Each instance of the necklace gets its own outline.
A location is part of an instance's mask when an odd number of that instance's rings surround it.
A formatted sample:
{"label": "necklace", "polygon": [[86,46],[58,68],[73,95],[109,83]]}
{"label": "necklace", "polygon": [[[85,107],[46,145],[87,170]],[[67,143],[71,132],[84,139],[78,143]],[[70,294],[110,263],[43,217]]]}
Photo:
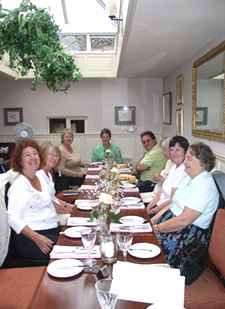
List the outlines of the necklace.
{"label": "necklace", "polygon": [[28,176],[24,174],[23,175],[27,178],[34,184],[36,180],[36,174],[34,178],[35,179],[32,179]]}

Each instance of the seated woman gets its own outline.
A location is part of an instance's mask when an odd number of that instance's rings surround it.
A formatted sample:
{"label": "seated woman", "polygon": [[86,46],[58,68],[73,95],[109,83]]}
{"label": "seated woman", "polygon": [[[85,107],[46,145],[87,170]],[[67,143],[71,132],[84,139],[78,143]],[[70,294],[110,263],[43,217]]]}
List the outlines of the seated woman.
{"label": "seated woman", "polygon": [[62,138],[61,142],[62,142],[59,148],[61,152],[61,161],[58,167],[59,172],[67,177],[69,184],[69,186],[80,186],[84,183],[85,174],[81,171],[81,167],[88,167],[89,163],[81,161],[81,157],[80,156],[75,150],[72,146],[72,143],[74,139],[74,136],[71,130],[67,128],[63,130],[61,138]]}
{"label": "seated woman", "polygon": [[[154,199],[150,202],[146,209],[148,214],[152,216],[159,212],[163,207],[165,212],[168,209],[177,188],[182,179],[187,176],[186,172],[184,171],[185,167],[183,163],[185,156],[187,150],[189,145],[187,139],[181,136],[176,136],[171,139],[169,146],[171,159],[175,164],[171,169],[167,177],[162,186],[162,190],[158,192]],[[152,223],[154,224],[154,216]]]}
{"label": "seated woman", "polygon": [[52,201],[56,209],[57,213],[62,214],[67,214],[71,213],[72,209],[75,208],[73,204],[66,203],[58,198],[56,198],[55,193],[54,183],[50,172],[51,170],[57,167],[60,162],[61,157],[61,153],[58,147],[58,146],[51,142],[46,142],[42,145],[42,149],[46,157],[46,163],[44,168],[40,170],[37,171],[36,175],[39,176],[39,175],[45,179],[49,187],[49,191],[52,198]]}
{"label": "seated woman", "polygon": [[210,147],[202,143],[198,143],[190,146],[186,154],[186,157],[184,163],[186,173],[189,175],[183,179],[175,193],[169,210],[160,217],[157,224],[153,225],[154,231],[155,231],[160,245],[167,261],[172,266],[173,266],[179,253],[182,248],[193,239],[198,239],[208,246],[211,233],[210,224],[217,207],[219,196],[219,194],[212,176],[209,172],[212,170],[215,164],[215,157]]}
{"label": "seated woman", "polygon": [[152,201],[156,196],[158,192],[162,190],[162,185],[168,175],[169,172],[174,164],[171,160],[170,152],[169,149],[169,145],[171,138],[172,137],[169,137],[162,141],[161,146],[163,149],[163,155],[166,157],[167,161],[165,167],[160,173],[154,173],[152,176],[153,180],[157,182],[157,183],[155,186],[153,191],[151,192],[140,193],[142,199],[145,204],[146,205]]}
{"label": "seated woman", "polygon": [[116,162],[120,164],[123,163],[123,160],[120,148],[117,146],[111,143],[110,144],[111,136],[111,132],[109,129],[106,128],[102,129],[100,135],[102,142],[103,143],[95,147],[92,153],[92,162],[101,162],[105,158],[107,153],[106,150],[110,150],[113,158],[117,161]]}
{"label": "seated woman", "polygon": [[58,225],[58,219],[56,210],[52,202],[52,197],[49,192],[49,187],[44,178],[40,175],[36,176],[36,171],[44,166],[44,156],[42,150],[36,141],[25,139],[17,145],[12,160],[11,166],[14,172],[20,172],[8,191],[8,222],[15,232],[15,243],[20,254],[25,257],[37,259],[49,259],[49,253],[54,245],[57,241],[61,228]]}

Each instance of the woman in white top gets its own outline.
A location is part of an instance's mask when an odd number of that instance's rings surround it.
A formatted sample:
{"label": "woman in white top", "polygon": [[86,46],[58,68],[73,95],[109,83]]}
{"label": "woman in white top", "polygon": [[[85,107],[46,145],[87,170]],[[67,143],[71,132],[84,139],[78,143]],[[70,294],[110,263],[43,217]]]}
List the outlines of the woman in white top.
{"label": "woman in white top", "polygon": [[22,256],[37,259],[49,259],[49,253],[54,245],[57,241],[61,228],[58,225],[58,219],[56,210],[52,202],[52,197],[49,191],[49,187],[44,178],[40,175],[36,176],[36,171],[44,166],[44,156],[40,147],[36,141],[25,139],[17,145],[12,160],[12,164],[11,165],[13,170],[20,173],[11,186],[8,192],[8,220],[9,224],[15,232],[15,242],[18,250]]}
{"label": "woman in white top", "polygon": [[149,204],[146,209],[149,215],[153,216],[152,221],[153,224],[157,222],[158,216],[153,215],[157,214],[160,210],[162,215],[162,209],[167,210],[171,202],[175,192],[179,184],[183,178],[187,176],[183,162],[185,158],[185,155],[189,145],[187,139],[181,136],[174,136],[170,141],[169,146],[171,159],[175,164],[171,169],[167,177],[162,185],[162,190],[158,192],[156,196]]}
{"label": "woman in white top", "polygon": [[61,153],[59,147],[53,143],[51,142],[46,142],[41,146],[46,158],[46,163],[44,168],[40,170],[37,171],[36,176],[40,175],[44,178],[47,183],[49,187],[49,191],[52,197],[52,201],[56,209],[57,213],[66,214],[72,213],[71,212],[74,207],[73,204],[66,203],[66,202],[59,199],[55,196],[55,189],[54,184],[50,171],[55,168],[57,167],[60,162],[61,157]]}

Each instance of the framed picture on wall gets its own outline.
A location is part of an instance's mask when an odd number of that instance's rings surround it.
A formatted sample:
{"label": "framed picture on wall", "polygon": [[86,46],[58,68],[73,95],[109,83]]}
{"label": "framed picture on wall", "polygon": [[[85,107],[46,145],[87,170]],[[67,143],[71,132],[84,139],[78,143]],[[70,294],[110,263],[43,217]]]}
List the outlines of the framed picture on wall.
{"label": "framed picture on wall", "polygon": [[183,136],[183,108],[179,109],[177,109],[176,112],[176,135]]}
{"label": "framed picture on wall", "polygon": [[115,125],[134,125],[135,123],[135,107],[133,106],[117,106],[119,107],[115,107]]}
{"label": "framed picture on wall", "polygon": [[171,92],[169,92],[163,95],[163,122],[164,124],[168,124],[171,125]]}
{"label": "framed picture on wall", "polygon": [[23,109],[21,108],[5,108],[3,109],[4,117],[4,125],[7,126],[12,126],[18,123],[23,121]]}
{"label": "framed picture on wall", "polygon": [[206,107],[196,107],[196,125],[207,125],[207,124],[208,108]]}
{"label": "framed picture on wall", "polygon": [[181,74],[181,75],[177,77],[176,82],[176,92],[177,100],[177,104],[184,104],[184,95],[183,80],[183,74]]}

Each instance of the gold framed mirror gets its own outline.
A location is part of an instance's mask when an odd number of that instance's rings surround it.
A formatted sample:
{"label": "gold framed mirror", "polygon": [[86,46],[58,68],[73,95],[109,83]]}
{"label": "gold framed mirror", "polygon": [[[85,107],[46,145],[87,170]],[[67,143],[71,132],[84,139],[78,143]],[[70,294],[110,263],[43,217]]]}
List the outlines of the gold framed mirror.
{"label": "gold framed mirror", "polygon": [[224,41],[205,55],[193,63],[193,88],[192,111],[192,135],[197,137],[224,142],[225,142],[225,81],[224,77],[225,69],[225,41]]}

